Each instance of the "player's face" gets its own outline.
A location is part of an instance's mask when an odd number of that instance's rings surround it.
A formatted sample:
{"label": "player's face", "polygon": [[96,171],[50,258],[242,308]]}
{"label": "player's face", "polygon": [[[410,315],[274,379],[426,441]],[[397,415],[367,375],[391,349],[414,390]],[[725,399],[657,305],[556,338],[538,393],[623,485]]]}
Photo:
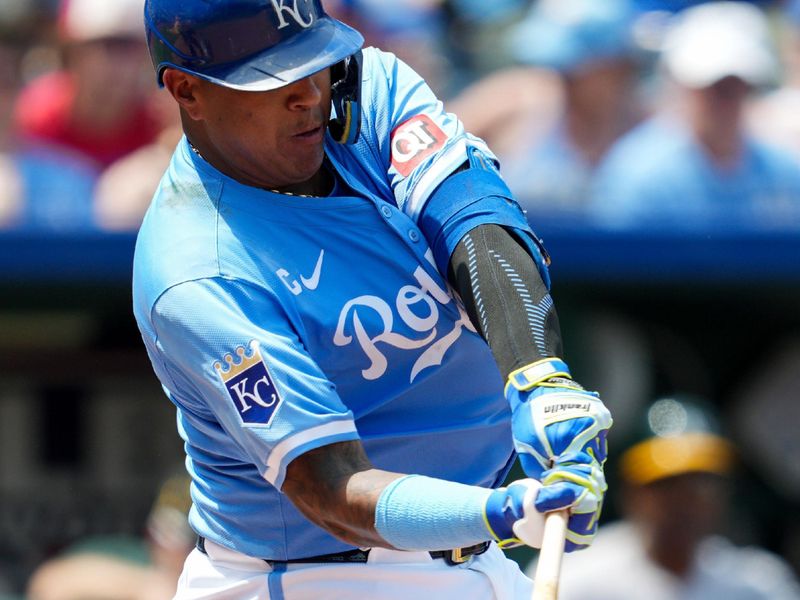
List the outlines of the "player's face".
{"label": "player's face", "polygon": [[329,69],[324,69],[316,74],[278,89],[265,92],[243,92],[203,82],[201,89],[203,122],[207,137],[222,171],[247,184],[267,188],[278,188],[301,185],[313,179],[321,168],[324,154],[323,143],[331,108],[331,85]]}
{"label": "player's face", "polygon": [[685,552],[695,547],[697,543],[716,529],[727,504],[728,488],[725,480],[721,477],[705,473],[688,473],[667,478],[630,491],[626,510],[647,535],[651,544],[672,552]]}
{"label": "player's face", "polygon": [[635,68],[633,62],[623,59],[615,60],[595,61],[590,66],[566,77],[566,86],[569,92],[572,103],[588,114],[594,115],[599,119],[611,119],[623,109],[629,106],[629,99],[635,73]]}
{"label": "player's face", "polygon": [[703,137],[710,137],[714,138],[740,130],[747,99],[752,87],[737,77],[727,77],[708,87],[689,91],[688,95],[690,116],[696,130],[700,132]]}

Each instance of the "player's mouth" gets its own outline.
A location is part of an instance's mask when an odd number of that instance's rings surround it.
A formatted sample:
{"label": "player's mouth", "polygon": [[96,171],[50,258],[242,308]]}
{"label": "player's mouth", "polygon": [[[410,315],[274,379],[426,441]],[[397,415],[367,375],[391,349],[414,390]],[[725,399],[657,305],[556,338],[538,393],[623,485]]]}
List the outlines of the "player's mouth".
{"label": "player's mouth", "polygon": [[311,143],[317,143],[322,141],[324,136],[324,129],[323,125],[318,125],[318,126],[304,130],[291,136],[295,139],[302,142]]}

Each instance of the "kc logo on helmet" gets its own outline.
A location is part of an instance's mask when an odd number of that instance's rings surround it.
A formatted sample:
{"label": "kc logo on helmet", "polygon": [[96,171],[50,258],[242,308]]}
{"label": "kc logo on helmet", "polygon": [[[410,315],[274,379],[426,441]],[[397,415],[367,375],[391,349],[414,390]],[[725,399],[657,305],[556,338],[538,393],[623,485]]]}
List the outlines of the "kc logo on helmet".
{"label": "kc logo on helmet", "polygon": [[408,120],[395,129],[391,137],[391,144],[392,164],[401,175],[406,177],[424,160],[442,148],[448,136],[438,127],[431,118],[426,115],[418,115]]}
{"label": "kc logo on helmet", "polygon": [[218,361],[214,363],[214,367],[223,383],[234,406],[245,424],[269,426],[282,400],[271,378],[268,370],[260,354],[258,342],[254,340],[248,344],[251,352],[250,356],[246,356],[246,349],[241,346],[235,350],[239,358],[239,363],[234,363],[234,358],[229,354],[225,356],[226,368]]}
{"label": "kc logo on helmet", "polygon": [[[314,23],[314,14],[311,8],[308,9],[309,13],[306,20],[301,14],[298,5],[298,0],[291,0],[291,3],[284,0],[271,0],[274,9],[279,21],[278,29],[282,29],[290,24],[285,20],[285,15],[289,15],[297,24],[306,29]],[[305,0],[301,3],[307,6],[308,2]]]}

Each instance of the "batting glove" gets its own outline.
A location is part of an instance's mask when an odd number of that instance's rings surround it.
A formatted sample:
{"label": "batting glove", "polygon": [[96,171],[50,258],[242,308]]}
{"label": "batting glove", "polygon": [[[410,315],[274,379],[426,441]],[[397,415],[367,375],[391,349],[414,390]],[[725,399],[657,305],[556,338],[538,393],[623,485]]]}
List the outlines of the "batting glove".
{"label": "batting glove", "polygon": [[516,547],[523,544],[536,548],[541,547],[544,529],[544,514],[536,508],[535,502],[542,489],[542,484],[534,479],[523,479],[512,482],[508,487],[498,488],[492,491],[487,500],[484,510],[485,522],[490,533],[500,547],[504,549]]}
{"label": "batting glove", "polygon": [[512,410],[512,430],[514,445],[526,474],[541,481],[545,486],[536,502],[538,510],[547,511],[570,508],[566,547],[567,552],[587,547],[591,542],[596,532],[604,494],[607,488],[602,468],[607,456],[607,433],[613,422],[610,414],[597,393],[588,392],[572,380],[566,364],[558,358],[548,358],[511,373],[505,392]]}

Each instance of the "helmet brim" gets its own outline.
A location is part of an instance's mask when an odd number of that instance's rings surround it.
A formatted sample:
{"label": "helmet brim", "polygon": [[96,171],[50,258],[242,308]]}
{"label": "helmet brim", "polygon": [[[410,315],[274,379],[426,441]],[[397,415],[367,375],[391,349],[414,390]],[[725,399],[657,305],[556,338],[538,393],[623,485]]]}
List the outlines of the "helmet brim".
{"label": "helmet brim", "polygon": [[364,40],[361,34],[354,29],[335,19],[326,16],[319,19],[308,29],[285,41],[264,51],[238,62],[222,65],[200,72],[167,63],[162,67],[172,67],[180,69],[221,86],[244,91],[267,91],[279,88],[307,77],[323,69],[339,62],[358,51],[363,46]]}

